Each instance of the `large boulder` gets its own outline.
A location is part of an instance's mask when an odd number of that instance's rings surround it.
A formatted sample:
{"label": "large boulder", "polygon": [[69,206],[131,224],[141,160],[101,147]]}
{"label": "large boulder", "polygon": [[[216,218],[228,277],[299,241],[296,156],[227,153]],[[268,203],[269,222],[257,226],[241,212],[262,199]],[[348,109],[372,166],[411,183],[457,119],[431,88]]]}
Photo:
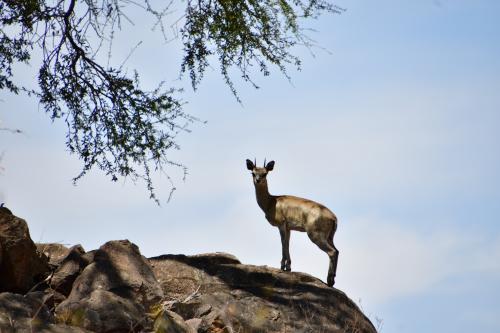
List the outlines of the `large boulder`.
{"label": "large boulder", "polygon": [[0,207],[0,246],[1,250],[0,263],[0,292],[8,291],[18,293],[25,293],[37,283],[45,278],[49,271],[48,259],[42,253],[38,252],[36,247],[30,236],[27,224],[24,220],[15,216],[6,207]]}
{"label": "large boulder", "polygon": [[84,268],[73,283],[71,292],[66,300],[57,306],[56,311],[57,317],[65,322],[100,332],[135,332],[152,325],[147,313],[153,305],[157,305],[162,299],[163,292],[146,258],[141,255],[137,246],[127,240],[108,242],[99,248],[92,257],[94,261]]}
{"label": "large boulder", "polygon": [[165,255],[149,259],[151,264],[163,288],[166,299],[179,300],[169,305],[188,322],[198,318],[198,332],[247,332],[251,333],[264,332],[268,333],[290,331],[290,332],[377,333],[370,321],[352,301],[340,290],[329,287],[318,279],[304,273],[286,272],[264,266],[242,265],[234,256],[223,254],[208,254],[195,256],[173,255]]}
{"label": "large boulder", "polygon": [[70,302],[77,301],[89,296],[95,290],[100,289],[110,291],[120,296],[136,300],[147,309],[152,305],[157,303],[163,296],[163,291],[154,274],[146,258],[142,256],[137,246],[127,240],[107,242],[96,251],[93,262],[86,267],[74,282],[72,290],[67,301]]}
{"label": "large boulder", "polygon": [[85,251],[81,245],[75,245],[69,249],[65,257],[60,260],[50,279],[49,284],[53,290],[59,292],[65,296],[69,295],[72,289],[73,284],[77,277],[90,262],[84,257]]}
{"label": "large boulder", "polygon": [[99,289],[94,289],[90,295],[77,302],[62,303],[57,309],[57,321],[71,325],[81,327],[96,332],[139,332],[145,327],[150,326],[149,318],[143,308],[137,303],[125,298],[119,296],[110,291]]}

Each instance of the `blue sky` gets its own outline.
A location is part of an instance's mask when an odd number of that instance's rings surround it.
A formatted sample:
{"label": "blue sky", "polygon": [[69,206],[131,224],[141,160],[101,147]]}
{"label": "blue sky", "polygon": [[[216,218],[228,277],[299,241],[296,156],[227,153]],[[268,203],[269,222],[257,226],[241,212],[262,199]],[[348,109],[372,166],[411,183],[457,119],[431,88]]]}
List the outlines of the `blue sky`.
{"label": "blue sky", "polygon": [[[34,101],[0,92],[0,120],[3,126],[22,128],[24,135],[0,134],[0,148],[4,153],[0,183],[0,198],[19,216],[26,218],[35,241],[81,244],[90,251],[108,240],[127,238],[139,245],[146,257],[166,253],[196,253],[222,251],[233,253],[244,263],[279,267],[281,248],[278,230],[270,226],[257,206],[250,177],[244,162],[246,158],[275,159],[275,170],[268,176],[272,194],[292,194],[319,201],[333,210],[340,219],[335,241],[340,251],[337,286],[359,303],[375,323],[375,316],[383,320],[382,332],[500,332],[500,291],[500,175],[500,26],[498,1],[345,1],[336,3],[348,10],[341,15],[325,17],[309,25],[319,31],[311,36],[329,52],[316,48],[314,58],[308,50],[297,50],[304,60],[302,72],[292,72],[291,84],[275,70],[269,78],[255,77],[261,89],[255,90],[240,81],[236,81],[244,106],[237,104],[213,65],[196,94],[190,90],[188,82],[176,80],[180,58],[178,41],[163,46],[160,37],[150,32],[148,24],[138,25],[116,41],[113,61],[120,63],[139,40],[144,42],[126,64],[141,71],[146,84],[162,80],[185,89],[186,111],[208,122],[191,126],[192,133],[179,135],[181,150],[171,156],[189,167],[189,175],[184,183],[180,170],[170,170],[177,189],[172,201],[159,207],[149,200],[143,184],[129,181],[113,183],[95,171],[74,187],[70,179],[78,173],[79,161],[65,152],[63,123],[52,123]],[[292,269],[326,279],[328,258],[301,233],[293,233],[291,243]],[[156,176],[159,197],[166,201],[170,184],[164,176]],[[19,77],[27,83],[35,79],[29,68],[19,68]]]}

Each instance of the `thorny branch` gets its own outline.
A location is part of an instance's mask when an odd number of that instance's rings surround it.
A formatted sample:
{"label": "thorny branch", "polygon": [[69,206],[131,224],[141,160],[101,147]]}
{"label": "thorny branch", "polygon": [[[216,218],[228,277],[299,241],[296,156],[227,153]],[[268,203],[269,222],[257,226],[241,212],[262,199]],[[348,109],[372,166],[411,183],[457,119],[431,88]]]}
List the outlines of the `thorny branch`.
{"label": "thorny branch", "polygon": [[[0,89],[6,88],[15,93],[22,91],[38,97],[43,107],[52,119],[63,118],[67,125],[66,145],[69,151],[77,155],[83,162],[82,170],[73,180],[78,180],[94,167],[98,167],[115,182],[120,177],[140,178],[144,180],[151,197],[158,202],[155,194],[151,177],[151,170],[162,170],[168,166],[183,166],[167,159],[168,150],[179,148],[175,138],[178,133],[187,130],[187,124],[197,120],[182,111],[182,102],[174,97],[175,89],[167,88],[161,83],[152,91],[142,90],[137,72],[130,77],[118,69],[101,65],[98,60],[98,52],[90,41],[100,40],[98,49],[105,39],[111,40],[114,31],[119,27],[124,16],[122,6],[131,1],[109,0],[65,0],[40,2],[36,0],[18,1],[0,1]],[[35,90],[16,86],[12,80],[12,65],[15,61],[28,63],[32,47],[40,47],[43,56],[38,75],[39,89]],[[21,32],[8,34],[15,27],[21,27]],[[162,14],[151,11],[157,19]]]}
{"label": "thorny branch", "polygon": [[[162,173],[171,166],[185,167],[167,158],[170,149],[180,149],[176,139],[179,132],[189,131],[187,126],[198,120],[182,111],[183,102],[174,96],[179,90],[165,87],[163,81],[152,91],[143,90],[137,71],[130,75],[122,71],[123,64],[116,68],[109,66],[114,35],[120,30],[124,22],[133,23],[126,12],[128,8],[141,9],[151,16],[153,29],[160,29],[164,39],[168,42],[166,18],[172,12],[173,0],[169,0],[159,9],[154,8],[150,0],[0,0],[0,89],[6,89],[14,93],[24,92],[39,99],[41,105],[53,120],[61,118],[67,125],[66,145],[70,153],[77,155],[83,162],[82,171],[74,178],[75,182],[96,166],[114,181],[120,178],[144,179],[151,198],[157,201],[151,177],[152,170]],[[238,101],[240,100],[230,74],[234,68],[244,80],[257,87],[250,75],[255,66],[265,76],[270,75],[270,66],[275,66],[288,78],[287,66],[292,66],[300,70],[300,59],[291,53],[295,45],[312,45],[300,25],[301,20],[315,18],[324,12],[338,13],[342,10],[325,0],[187,0],[185,12],[170,25],[172,30],[180,26],[179,34],[184,46],[180,73],[188,73],[193,89],[197,88],[211,59],[215,58],[220,63],[220,73]],[[15,63],[29,63],[34,49],[41,50],[42,58],[38,73],[38,90],[20,86],[12,80]],[[101,49],[109,44],[107,64],[102,63]]]}

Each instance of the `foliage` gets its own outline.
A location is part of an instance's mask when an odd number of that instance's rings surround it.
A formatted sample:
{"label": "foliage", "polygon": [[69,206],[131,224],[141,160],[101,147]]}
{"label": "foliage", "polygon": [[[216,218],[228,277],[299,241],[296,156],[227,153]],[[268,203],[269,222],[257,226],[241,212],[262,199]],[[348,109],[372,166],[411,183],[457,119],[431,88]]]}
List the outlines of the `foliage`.
{"label": "foliage", "polygon": [[210,1],[188,1],[186,16],[186,22],[182,32],[185,48],[185,54],[181,70],[189,73],[194,89],[199,83],[208,64],[208,56],[217,55],[220,65],[220,72],[236,97],[237,94],[229,74],[228,70],[234,66],[240,71],[243,79],[250,82],[257,87],[250,77],[251,68],[256,65],[265,76],[270,75],[269,64],[275,65],[288,77],[286,66],[290,64],[300,70],[300,59],[291,53],[291,48],[298,44],[309,46],[309,40],[299,26],[298,19],[316,17],[323,12],[339,13],[341,9],[325,1],[275,0],[226,0]]}
{"label": "foliage", "polygon": [[[182,166],[167,159],[169,149],[179,149],[175,136],[196,119],[183,112],[182,103],[175,95],[178,91],[161,83],[152,92],[142,89],[139,74],[128,75],[120,67],[114,68],[101,62],[102,45],[111,40],[127,17],[124,10],[132,5],[150,14],[153,23],[164,31],[164,23],[173,0],[163,9],[155,10],[147,0],[0,0],[0,88],[17,94],[22,91],[37,98],[52,120],[63,118],[67,125],[66,143],[69,151],[77,155],[83,162],[82,171],[73,179],[76,181],[94,167],[101,169],[115,181],[120,177],[143,178],[151,196],[156,201],[151,178],[151,170],[161,170],[168,165]],[[228,71],[234,67],[240,71],[243,79],[255,85],[250,77],[251,66],[256,65],[264,75],[269,75],[269,65],[277,66],[287,77],[287,64],[300,68],[300,60],[290,52],[296,44],[309,44],[299,24],[300,18],[314,18],[324,12],[338,13],[340,9],[324,0],[187,0],[185,13],[180,20],[182,24],[181,33],[184,50],[181,73],[188,73],[194,90],[199,85],[212,55],[218,59],[221,73],[234,95],[238,98]],[[38,90],[16,85],[13,72],[17,63],[28,64],[35,50],[41,50],[42,57],[38,72]]]}

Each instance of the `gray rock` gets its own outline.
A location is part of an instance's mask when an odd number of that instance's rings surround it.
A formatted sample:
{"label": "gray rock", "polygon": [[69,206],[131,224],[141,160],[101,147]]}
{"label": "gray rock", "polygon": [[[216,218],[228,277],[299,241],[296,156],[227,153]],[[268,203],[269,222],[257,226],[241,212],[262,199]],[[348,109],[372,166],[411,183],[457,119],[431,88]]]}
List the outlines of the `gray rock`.
{"label": "gray rock", "polygon": [[50,324],[48,325],[40,328],[35,332],[40,333],[92,333],[94,332],[90,331],[80,328],[81,327],[70,326],[62,324]]}
{"label": "gray rock", "polygon": [[73,283],[82,270],[89,264],[88,260],[83,257],[84,251],[80,244],[69,248],[68,252],[64,258],[60,260],[58,266],[55,270],[50,280],[50,287],[54,290],[66,296],[67,296],[71,293]]}
{"label": "gray rock", "polygon": [[56,307],[56,318],[61,322],[93,331],[105,333],[110,332],[138,332],[151,325],[150,320],[145,312],[143,307],[132,301],[119,296],[109,291],[96,289],[92,291],[89,296],[75,302],[65,302],[63,306]]}
{"label": "gray rock", "polygon": [[48,325],[55,322],[52,315],[45,305],[36,297],[25,297],[22,295],[6,292],[0,294],[0,332],[17,332],[28,331],[32,329],[39,329]]}
{"label": "gray rock", "polygon": [[86,261],[88,265],[94,261],[95,253],[98,251],[96,250],[91,250],[82,255],[82,259]]}
{"label": "gray rock", "polygon": [[212,305],[208,304],[194,300],[186,303],[180,302],[172,304],[172,310],[182,316],[183,318],[188,319],[199,317],[203,317],[212,311]]}
{"label": "gray rock", "polygon": [[143,306],[147,309],[161,300],[163,296],[163,291],[154,274],[146,258],[141,255],[136,245],[127,240],[120,241],[110,241],[105,244],[95,253],[94,262],[87,266],[77,278],[73,284],[73,288],[67,300],[69,302],[75,302],[89,296],[95,290],[108,290],[124,298],[133,299]]}
{"label": "gray rock", "polygon": [[67,246],[57,243],[36,243],[37,250],[45,255],[48,259],[50,265],[54,267],[59,265],[62,259],[64,259],[68,254],[70,250]]}
{"label": "gray rock", "polygon": [[197,333],[194,329],[184,321],[182,317],[176,313],[168,310],[165,310],[160,313],[155,320],[154,327],[153,331],[157,333]]}
{"label": "gray rock", "polygon": [[198,332],[201,327],[202,319],[200,318],[193,318],[185,321],[188,326],[195,332]]}
{"label": "gray rock", "polygon": [[60,293],[52,289],[48,288],[46,290],[40,291],[35,291],[27,293],[24,297],[31,299],[36,300],[40,303],[42,303],[53,313],[56,306],[62,302],[67,298]]}
{"label": "gray rock", "polygon": [[5,333],[35,332],[38,333],[93,333],[83,329],[62,324],[55,324],[53,316],[43,302],[40,292],[30,293],[26,296],[10,293],[0,293],[0,332]]}
{"label": "gray rock", "polygon": [[7,208],[0,208],[0,245],[2,254],[0,258],[0,292],[6,291],[20,293],[26,292],[38,282],[42,281],[49,273],[49,267],[47,258],[42,254],[38,252],[36,247],[30,236],[27,224],[24,220],[15,216]]}
{"label": "gray rock", "polygon": [[67,299],[56,308],[57,318],[63,318],[63,322],[99,332],[119,332],[138,331],[153,324],[147,314],[151,306],[159,303],[163,296],[162,288],[156,279],[146,258],[141,255],[136,245],[127,240],[107,242],[95,252],[93,262],[85,267],[73,283],[73,287]]}

